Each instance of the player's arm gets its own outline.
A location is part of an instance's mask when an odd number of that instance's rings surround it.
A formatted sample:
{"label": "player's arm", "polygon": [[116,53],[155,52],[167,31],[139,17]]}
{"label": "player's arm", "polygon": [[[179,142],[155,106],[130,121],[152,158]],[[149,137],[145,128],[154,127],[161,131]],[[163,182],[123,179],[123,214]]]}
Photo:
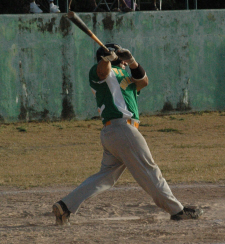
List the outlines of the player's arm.
{"label": "player's arm", "polygon": [[132,77],[131,76],[132,83],[133,81],[136,85],[136,87],[137,91],[141,91],[140,90],[148,85],[148,78],[145,71],[141,65],[135,61],[133,63],[129,65],[131,71]]}
{"label": "player's arm", "polygon": [[142,66],[138,63],[136,61],[129,50],[121,48],[119,48],[116,53],[117,56],[122,60],[128,64],[130,68],[132,76],[131,80],[136,84],[137,91],[141,91],[140,90],[148,85],[148,78],[145,71]]}
{"label": "player's arm", "polygon": [[107,78],[110,73],[111,69],[111,61],[114,61],[118,59],[117,54],[116,56],[115,52],[111,52],[105,56],[102,56],[102,58],[99,62],[97,66],[97,74],[100,80],[103,80]]}
{"label": "player's arm", "polygon": [[101,60],[100,60],[97,66],[97,74],[100,80],[103,80],[107,78],[111,70],[111,62],[109,61],[104,61],[103,59]]}

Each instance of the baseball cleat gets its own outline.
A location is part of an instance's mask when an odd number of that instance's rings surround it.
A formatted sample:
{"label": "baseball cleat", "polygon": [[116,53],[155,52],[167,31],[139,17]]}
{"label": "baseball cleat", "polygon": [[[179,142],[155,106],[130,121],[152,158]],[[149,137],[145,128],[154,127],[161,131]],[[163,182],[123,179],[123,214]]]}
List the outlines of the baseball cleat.
{"label": "baseball cleat", "polygon": [[58,6],[53,4],[54,3],[50,4],[50,13],[59,13],[62,11],[60,11]]}
{"label": "baseball cleat", "polygon": [[128,7],[125,7],[121,10],[124,12],[133,12],[134,10]]}
{"label": "baseball cleat", "polygon": [[44,13],[43,12],[38,6],[40,6],[35,3],[35,2],[31,2],[33,3],[30,3],[30,13],[38,13],[36,14],[40,13]]}
{"label": "baseball cleat", "polygon": [[197,219],[203,214],[203,210],[201,209],[199,209],[184,207],[184,209],[178,213],[174,215],[171,215],[171,220],[176,220],[193,219]]}
{"label": "baseball cleat", "polygon": [[65,208],[60,202],[60,201],[56,203],[55,203],[52,208],[53,209],[52,213],[53,212],[56,218],[56,225],[70,225],[69,219],[70,215],[70,213],[67,209],[66,211]]}

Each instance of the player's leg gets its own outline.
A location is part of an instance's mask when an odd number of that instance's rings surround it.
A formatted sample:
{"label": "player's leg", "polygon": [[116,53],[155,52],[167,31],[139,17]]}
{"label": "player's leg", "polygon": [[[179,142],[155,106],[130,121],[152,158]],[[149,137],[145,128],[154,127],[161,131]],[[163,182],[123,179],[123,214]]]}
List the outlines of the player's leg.
{"label": "player's leg", "polygon": [[106,133],[104,137],[104,144],[107,149],[114,155],[122,161],[127,167],[133,176],[139,184],[145,191],[151,195],[156,205],[160,207],[166,211],[171,214],[171,219],[175,220],[188,219],[195,219],[202,215],[203,211],[202,209],[197,209],[193,208],[183,207],[181,203],[175,198],[166,181],[162,176],[161,172],[158,166],[155,164],[150,151],[146,142],[144,138],[141,134],[136,128],[131,125],[127,124],[126,120],[120,119],[111,121],[111,126],[110,130],[114,131],[114,133]]}
{"label": "player's leg", "polygon": [[69,0],[68,9],[71,10],[71,6],[72,0]]}
{"label": "player's leg", "polygon": [[125,170],[126,166],[122,164],[112,155],[107,152],[104,151],[103,159],[101,168],[99,172],[93,175],[88,178],[72,192],[62,199],[62,200],[66,205],[70,212],[75,213],[78,209],[81,203],[87,199],[96,195],[108,189],[114,185],[120,176],[123,172]]}
{"label": "player's leg", "polygon": [[156,0],[154,0],[154,4],[155,10],[158,10],[156,3]]}
{"label": "player's leg", "polygon": [[[123,164],[111,154],[106,150],[104,150],[102,162],[100,171],[86,179],[85,181],[60,201],[53,205],[53,211],[56,216],[56,224],[64,224],[67,222],[70,213],[76,213],[81,205],[85,200],[89,198],[97,195],[108,189],[113,186],[122,174],[127,167]],[[63,218],[64,213],[66,217],[64,222]]]}
{"label": "player's leg", "polygon": [[[131,9],[131,6],[130,5],[129,7],[126,0],[121,0],[119,1],[122,7],[122,11],[125,12],[131,12],[135,10]],[[130,1],[129,3],[131,4]]]}
{"label": "player's leg", "polygon": [[134,127],[126,123],[126,120],[118,119],[120,120],[113,120],[111,124],[109,129],[115,133],[106,133],[104,137],[104,144],[107,149],[124,163],[135,179],[139,184],[147,193],[151,195],[156,205],[160,207],[172,215],[173,215],[181,211],[183,208],[182,204],[175,198],[170,189],[166,181],[162,176],[161,172],[157,164],[155,164],[150,151],[146,142],[144,138],[138,130]]}

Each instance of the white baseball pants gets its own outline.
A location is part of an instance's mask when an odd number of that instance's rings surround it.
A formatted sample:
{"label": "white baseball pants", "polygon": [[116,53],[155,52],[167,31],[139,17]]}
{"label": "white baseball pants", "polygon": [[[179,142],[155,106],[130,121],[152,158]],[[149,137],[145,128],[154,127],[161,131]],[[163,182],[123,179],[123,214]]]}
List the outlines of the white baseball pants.
{"label": "white baseball pants", "polygon": [[175,198],[166,181],[162,176],[161,172],[158,166],[155,164],[145,139],[135,126],[127,124],[126,119],[116,119],[111,121],[111,124],[103,128],[101,132],[101,139],[104,151],[100,171],[86,179],[83,183],[61,200],[66,204],[66,205],[70,212],[74,213],[78,210],[81,203],[87,199],[105,191],[114,185],[127,167],[128,171],[129,170],[134,178],[138,183],[153,199],[156,205],[172,215],[176,214],[182,210],[183,208],[182,204]]}

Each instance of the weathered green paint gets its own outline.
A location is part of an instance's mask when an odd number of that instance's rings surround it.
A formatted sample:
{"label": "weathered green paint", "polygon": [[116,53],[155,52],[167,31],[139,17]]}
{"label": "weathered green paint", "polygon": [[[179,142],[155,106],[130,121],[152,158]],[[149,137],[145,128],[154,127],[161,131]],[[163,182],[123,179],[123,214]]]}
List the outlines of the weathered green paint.
{"label": "weathered green paint", "polygon": [[[181,110],[189,108],[193,111],[210,110],[225,110],[225,84],[224,80],[225,74],[225,27],[224,10],[203,10],[199,11],[169,11],[122,13],[79,13],[80,17],[102,42],[115,42],[131,50],[136,59],[146,70],[149,77],[149,86],[142,91],[139,98],[140,112],[144,113],[153,114],[166,108]],[[89,87],[88,74],[90,68],[96,61],[95,55],[98,45],[89,37],[60,14],[45,14],[35,15],[27,14],[25,15],[0,15],[0,121],[9,121],[72,118],[82,119],[96,116],[97,112],[94,99]]]}

